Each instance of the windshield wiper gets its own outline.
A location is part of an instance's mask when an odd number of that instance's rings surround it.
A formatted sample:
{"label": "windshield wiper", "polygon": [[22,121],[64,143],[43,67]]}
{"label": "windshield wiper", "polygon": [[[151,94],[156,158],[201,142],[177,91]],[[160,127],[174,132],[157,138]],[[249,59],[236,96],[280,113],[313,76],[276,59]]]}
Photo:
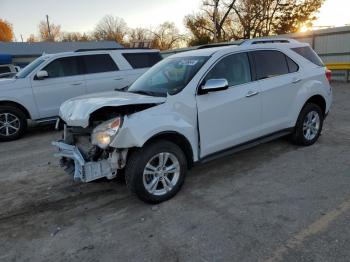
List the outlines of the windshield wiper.
{"label": "windshield wiper", "polygon": [[136,90],[134,91],[127,91],[129,92],[139,94],[150,96],[155,96],[155,93],[150,91],[140,90]]}

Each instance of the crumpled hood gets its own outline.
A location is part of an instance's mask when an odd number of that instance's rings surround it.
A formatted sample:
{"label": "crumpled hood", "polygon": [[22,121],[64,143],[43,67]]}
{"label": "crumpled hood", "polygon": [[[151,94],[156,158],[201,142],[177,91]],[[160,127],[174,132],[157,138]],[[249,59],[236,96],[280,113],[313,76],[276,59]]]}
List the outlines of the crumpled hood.
{"label": "crumpled hood", "polygon": [[61,118],[65,121],[68,126],[79,126],[84,128],[89,125],[89,120],[90,114],[101,108],[106,107],[115,107],[127,105],[138,104],[157,104],[165,102],[166,97],[157,97],[149,96],[126,92],[119,92],[114,91],[110,92],[99,93],[81,96],[68,100],[61,105],[59,114]]}

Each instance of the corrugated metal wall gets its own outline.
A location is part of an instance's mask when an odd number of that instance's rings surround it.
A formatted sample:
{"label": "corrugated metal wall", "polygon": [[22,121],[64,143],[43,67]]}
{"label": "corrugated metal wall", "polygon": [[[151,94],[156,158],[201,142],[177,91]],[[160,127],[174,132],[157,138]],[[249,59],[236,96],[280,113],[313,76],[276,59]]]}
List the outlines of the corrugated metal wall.
{"label": "corrugated metal wall", "polygon": [[285,36],[293,38],[299,41],[306,42],[310,44],[319,55],[325,63],[329,63],[346,62],[350,63],[350,26],[344,26],[346,27],[341,27],[317,30],[310,32],[290,34]]}

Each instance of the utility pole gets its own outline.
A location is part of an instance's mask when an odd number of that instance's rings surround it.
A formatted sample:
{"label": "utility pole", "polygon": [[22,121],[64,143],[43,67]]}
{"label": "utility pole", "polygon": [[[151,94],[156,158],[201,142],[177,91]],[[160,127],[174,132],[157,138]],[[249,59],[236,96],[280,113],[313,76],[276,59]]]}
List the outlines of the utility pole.
{"label": "utility pole", "polygon": [[214,2],[214,10],[213,15],[214,31],[214,39],[213,39],[216,44],[218,41],[218,9],[219,1],[217,0],[215,1]]}
{"label": "utility pole", "polygon": [[23,43],[23,37],[21,33],[20,38],[21,36],[21,40]]}
{"label": "utility pole", "polygon": [[49,18],[47,14],[46,16],[48,31],[48,36],[50,40],[53,40],[51,36],[50,26],[49,22]]}

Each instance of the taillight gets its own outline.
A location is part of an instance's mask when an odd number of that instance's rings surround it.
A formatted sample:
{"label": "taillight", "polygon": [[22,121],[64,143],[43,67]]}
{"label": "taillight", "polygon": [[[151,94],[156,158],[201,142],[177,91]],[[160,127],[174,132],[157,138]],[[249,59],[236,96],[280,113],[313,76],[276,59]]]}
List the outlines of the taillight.
{"label": "taillight", "polygon": [[330,82],[331,81],[331,77],[332,73],[331,70],[327,69],[326,70],[325,75],[327,80]]}

